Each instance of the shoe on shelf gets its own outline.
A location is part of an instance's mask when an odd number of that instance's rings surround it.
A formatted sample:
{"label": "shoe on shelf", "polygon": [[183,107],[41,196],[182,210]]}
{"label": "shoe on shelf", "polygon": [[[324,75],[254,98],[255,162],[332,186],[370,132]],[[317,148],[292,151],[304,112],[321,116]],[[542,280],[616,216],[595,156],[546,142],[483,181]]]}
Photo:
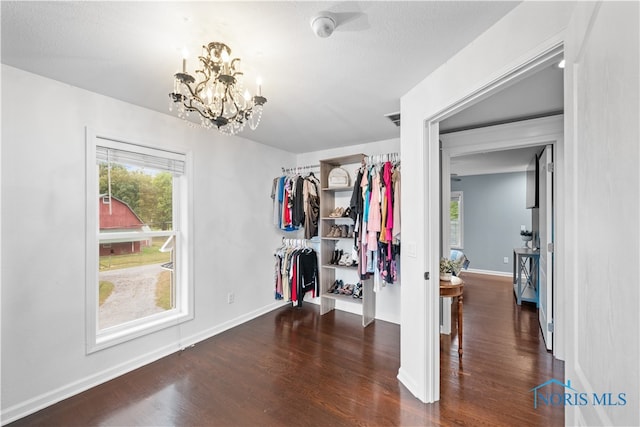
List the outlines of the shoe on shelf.
{"label": "shoe on shelf", "polygon": [[347,207],[344,211],[342,215],[342,217],[346,217],[345,218],[350,216],[351,211],[350,207]]}
{"label": "shoe on shelf", "polygon": [[356,285],[356,287],[353,292],[353,298],[361,299],[362,298],[363,288],[363,284],[362,282],[358,282]]}
{"label": "shoe on shelf", "polygon": [[346,253],[348,254],[343,254],[338,262],[339,265],[344,266],[351,266],[353,262],[353,261],[350,254]]}
{"label": "shoe on shelf", "polygon": [[345,285],[341,293],[345,295],[352,295],[354,290],[354,285],[352,284],[349,284]]}
{"label": "shoe on shelf", "polygon": [[329,260],[328,264],[334,264],[335,262],[337,251],[338,250],[334,250],[332,254],[331,260]]}
{"label": "shoe on shelf", "polygon": [[334,294],[338,294],[342,293],[342,290],[344,286],[344,284],[342,280],[336,280],[336,286],[333,292]]}
{"label": "shoe on shelf", "polygon": [[340,237],[345,238],[349,237],[348,236],[348,231],[349,229],[347,225],[341,225],[340,228]]}
{"label": "shoe on shelf", "polygon": [[362,286],[360,281],[354,286],[352,297],[354,298],[358,298],[358,295],[360,295]]}
{"label": "shoe on shelf", "polygon": [[344,208],[340,207],[338,207],[334,209],[329,215],[330,218],[339,218],[343,216],[344,212]]}
{"label": "shoe on shelf", "polygon": [[327,291],[327,293],[334,293],[335,290],[338,285],[338,280],[335,280],[333,284]]}

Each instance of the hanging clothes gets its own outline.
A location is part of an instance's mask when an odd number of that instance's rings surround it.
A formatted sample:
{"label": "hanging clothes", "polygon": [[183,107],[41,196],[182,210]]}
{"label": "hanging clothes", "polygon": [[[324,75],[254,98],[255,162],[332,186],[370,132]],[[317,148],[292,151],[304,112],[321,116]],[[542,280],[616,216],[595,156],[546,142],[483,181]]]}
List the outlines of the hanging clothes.
{"label": "hanging clothes", "polygon": [[273,222],[274,226],[281,230],[289,232],[299,230],[301,226],[305,228],[305,238],[309,239],[318,235],[319,205],[319,181],[312,172],[306,177],[296,174],[284,175],[273,179],[271,195],[273,206]]}
{"label": "hanging clothes", "polygon": [[399,162],[394,164],[392,161],[374,162],[368,158],[368,164],[360,168],[353,190],[350,203],[351,215],[355,225],[354,249],[357,253],[359,261],[358,266],[361,279],[365,280],[373,276],[373,285],[374,291],[378,292],[388,284],[396,283],[398,279],[398,266],[400,251],[400,169]]}
{"label": "hanging clothes", "polygon": [[301,306],[305,295],[309,292],[312,292],[312,297],[319,296],[318,263],[318,257],[314,250],[297,242],[294,244],[286,243],[275,251],[274,255],[275,259],[274,272],[275,298],[277,300],[291,301],[294,305]]}
{"label": "hanging clothes", "polygon": [[319,189],[320,183],[312,172],[304,179],[303,188],[304,225],[305,231],[305,238],[308,239],[318,235],[320,210],[320,196]]}

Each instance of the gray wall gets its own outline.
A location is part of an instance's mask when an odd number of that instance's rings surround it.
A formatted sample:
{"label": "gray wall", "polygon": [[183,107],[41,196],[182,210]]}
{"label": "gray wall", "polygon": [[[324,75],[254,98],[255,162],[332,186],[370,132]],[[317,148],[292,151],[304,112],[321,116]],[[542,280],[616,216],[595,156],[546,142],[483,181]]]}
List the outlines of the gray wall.
{"label": "gray wall", "polygon": [[[520,225],[525,225],[527,229],[531,231],[531,210],[525,208],[526,183],[524,172],[466,176],[460,177],[460,181],[451,181],[451,191],[462,191],[463,195],[464,251],[470,261],[469,269],[511,273],[513,268],[513,248],[522,246],[524,242],[520,239]],[[508,263],[504,263],[504,257],[508,257]]]}

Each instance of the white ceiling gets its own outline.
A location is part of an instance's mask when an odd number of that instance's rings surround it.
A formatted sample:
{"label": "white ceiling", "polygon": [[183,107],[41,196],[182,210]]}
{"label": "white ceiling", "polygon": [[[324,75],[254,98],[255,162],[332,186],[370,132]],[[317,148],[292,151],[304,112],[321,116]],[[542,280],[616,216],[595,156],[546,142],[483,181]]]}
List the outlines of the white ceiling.
{"label": "white ceiling", "polygon": [[[473,1],[379,1],[309,2],[305,1],[215,2],[77,2],[59,1],[39,2],[2,0],[1,5],[2,63],[167,114],[173,74],[181,67],[182,49],[189,50],[188,69],[193,75],[201,46],[211,41],[224,41],[242,61],[247,86],[252,89],[256,76],[263,78],[263,93],[268,99],[260,127],[255,131],[245,130],[242,136],[283,150],[298,153],[384,140],[399,137],[399,130],[384,115],[399,111],[400,97],[516,6],[519,2]],[[443,132],[562,110],[562,71],[551,67],[441,122]],[[529,149],[452,159],[452,171],[461,175],[522,170],[530,159]],[[337,16],[338,25],[333,35],[327,39],[316,38],[310,27],[310,19],[323,9]]]}
{"label": "white ceiling", "polygon": [[542,151],[542,146],[513,149],[484,153],[469,155],[455,157],[451,159],[450,167],[451,175],[460,177],[475,175],[502,173],[519,172],[525,171],[535,155]]}
{"label": "white ceiling", "polygon": [[[1,1],[2,63],[167,114],[173,74],[181,67],[181,51],[186,47],[190,53],[187,70],[193,73],[201,46],[211,41],[224,41],[242,61],[248,87],[252,88],[257,75],[263,78],[263,93],[268,99],[260,127],[255,131],[245,130],[242,135],[253,140],[292,152],[306,152],[400,137],[399,130],[383,115],[399,111],[399,98],[431,72],[478,36],[516,6],[517,2],[478,1],[372,2],[368,1],[320,2],[293,1],[273,2],[65,2]],[[317,38],[310,29],[310,19],[323,9],[335,13],[338,19],[338,27],[332,36],[325,39]]]}
{"label": "white ceiling", "polygon": [[[484,101],[472,106],[445,120],[440,123],[441,133],[448,133],[457,130],[480,127],[490,124],[495,124],[540,116],[551,115],[562,113],[564,100],[563,91],[563,70],[553,64],[517,84],[495,94]],[[541,151],[541,147],[529,147],[520,149],[513,149],[455,157],[451,159],[451,172],[459,176],[524,171],[537,152]]]}

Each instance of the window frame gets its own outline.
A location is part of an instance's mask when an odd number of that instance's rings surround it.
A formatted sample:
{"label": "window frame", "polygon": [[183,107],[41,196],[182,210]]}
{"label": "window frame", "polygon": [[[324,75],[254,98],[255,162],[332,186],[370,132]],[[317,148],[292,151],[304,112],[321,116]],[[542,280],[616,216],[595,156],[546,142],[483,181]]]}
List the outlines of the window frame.
{"label": "window frame", "polygon": [[452,235],[451,230],[454,228],[451,226],[453,219],[449,216],[450,226],[450,247],[453,249],[457,249],[462,250],[464,247],[464,235],[463,206],[463,191],[450,191],[450,203],[457,199],[458,207],[458,228],[459,232],[458,235],[459,239],[455,242],[452,241]]}
{"label": "window frame", "polygon": [[[86,127],[86,246],[85,301],[86,353],[88,354],[126,342],[193,319],[194,315],[193,250],[192,244],[193,226],[191,206],[192,192],[192,156],[191,152],[186,152],[131,142],[126,138],[116,138],[113,133],[98,132]],[[148,231],[148,236],[174,234],[176,250],[175,279],[175,307],[171,309],[145,317],[100,330],[98,328],[99,251],[100,241],[98,197],[99,168],[97,158],[97,150],[98,146],[170,158],[181,158],[185,163],[185,172],[173,179],[173,193],[174,213],[172,231]],[[125,238],[126,233],[116,233]],[[112,232],[110,236],[116,237]]]}

